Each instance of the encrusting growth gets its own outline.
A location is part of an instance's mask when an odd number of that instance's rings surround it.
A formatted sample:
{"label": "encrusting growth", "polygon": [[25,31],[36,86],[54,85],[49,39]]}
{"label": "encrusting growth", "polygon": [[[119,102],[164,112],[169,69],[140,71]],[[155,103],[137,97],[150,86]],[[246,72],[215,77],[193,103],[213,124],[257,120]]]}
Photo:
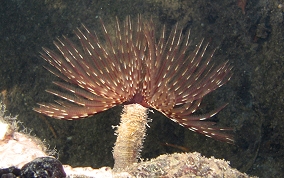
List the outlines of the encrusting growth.
{"label": "encrusting growth", "polygon": [[[162,113],[167,117],[189,129],[215,139],[231,143],[235,142],[230,134],[222,132],[231,128],[220,128],[215,126],[215,122],[206,120],[222,110],[223,106],[207,114],[199,115],[194,114],[198,108],[204,96],[226,83],[231,77],[231,68],[227,62],[217,65],[210,65],[213,51],[206,60],[202,60],[208,44],[203,45],[203,39],[197,46],[194,51],[190,51],[189,32],[185,34],[175,26],[167,38],[165,25],[158,38],[156,37],[155,26],[152,20],[148,21],[142,19],[139,14],[136,25],[127,17],[122,28],[117,18],[116,22],[114,39],[101,21],[104,38],[99,38],[96,33],[91,33],[86,27],[74,31],[83,47],[78,47],[65,37],[54,42],[61,55],[46,48],[41,55],[52,67],[47,69],[66,82],[53,82],[59,87],[68,91],[68,93],[52,90],[46,91],[65,100],[58,101],[54,104],[41,104],[35,111],[55,118],[73,120],[86,117],[108,109],[120,104],[125,104],[123,114],[128,116],[124,118],[136,117],[135,111],[129,111],[129,105],[137,104],[144,108],[142,113],[146,112],[147,108],[152,108]],[[118,155],[123,153],[123,150],[118,151],[114,151],[115,164],[120,161],[117,160]],[[136,160],[140,150],[135,150],[136,155],[126,159]],[[118,141],[123,134],[118,127],[117,131]],[[133,135],[137,131],[133,130],[127,131],[126,135]],[[145,115],[138,114],[138,116],[147,119]],[[129,149],[125,145],[120,149]],[[115,146],[122,146],[117,142]],[[140,123],[147,124],[146,120]],[[125,127],[122,122],[120,127]]]}

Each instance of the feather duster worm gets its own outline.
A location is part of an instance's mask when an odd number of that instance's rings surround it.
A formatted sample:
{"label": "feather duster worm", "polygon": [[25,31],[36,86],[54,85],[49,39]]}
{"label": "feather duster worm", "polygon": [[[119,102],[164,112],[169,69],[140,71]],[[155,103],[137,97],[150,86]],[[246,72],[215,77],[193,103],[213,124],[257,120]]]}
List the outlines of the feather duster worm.
{"label": "feather duster worm", "polygon": [[[222,131],[231,129],[215,127],[215,123],[207,120],[221,110],[223,106],[205,115],[194,115],[195,111],[199,108],[202,98],[228,81],[231,76],[231,67],[226,62],[216,66],[210,63],[213,51],[206,60],[202,60],[208,44],[204,45],[202,40],[193,51],[189,51],[189,31],[185,36],[176,25],[167,37],[165,25],[157,40],[153,20],[145,21],[139,15],[135,25],[128,16],[122,28],[117,18],[115,28],[115,37],[111,36],[101,20],[104,39],[100,38],[85,27],[74,32],[82,44],[78,47],[66,37],[53,42],[61,54],[56,53],[44,47],[41,55],[52,67],[47,69],[65,82],[57,81],[53,83],[70,93],[51,90],[46,91],[63,99],[53,104],[42,104],[33,110],[54,118],[72,120],[86,117],[108,109],[120,104],[128,106],[124,113],[131,107],[138,104],[144,108],[138,115],[147,120],[145,116],[148,108],[152,108],[162,113],[172,120],[191,130],[215,139],[230,143],[234,142],[232,136]],[[142,144],[133,148],[126,148],[130,150],[129,155],[133,155],[131,159],[137,159]],[[114,147],[114,157],[116,161],[123,150],[117,151]],[[141,121],[145,128],[146,121]],[[126,120],[132,118],[131,113]],[[117,165],[115,168],[126,167]],[[132,143],[131,139],[126,145]]]}

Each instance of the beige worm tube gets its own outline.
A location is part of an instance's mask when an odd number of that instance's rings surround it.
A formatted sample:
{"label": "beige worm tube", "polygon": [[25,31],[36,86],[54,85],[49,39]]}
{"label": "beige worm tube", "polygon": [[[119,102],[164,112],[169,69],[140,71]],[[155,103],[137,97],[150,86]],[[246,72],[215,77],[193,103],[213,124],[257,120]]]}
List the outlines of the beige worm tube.
{"label": "beige worm tube", "polygon": [[119,126],[118,126],[116,131],[117,137],[113,152],[113,156],[115,161],[114,166],[114,170],[118,170],[122,168],[125,168],[130,165],[137,162],[140,157],[140,153],[142,149],[143,143],[146,133],[146,127],[148,120],[147,114],[149,109],[137,104],[128,104],[130,105],[125,105],[121,117],[121,121]]}

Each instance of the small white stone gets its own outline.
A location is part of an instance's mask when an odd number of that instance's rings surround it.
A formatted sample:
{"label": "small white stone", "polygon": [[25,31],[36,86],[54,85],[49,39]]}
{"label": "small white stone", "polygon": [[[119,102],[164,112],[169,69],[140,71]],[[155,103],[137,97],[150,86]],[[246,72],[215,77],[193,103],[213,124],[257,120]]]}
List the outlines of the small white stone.
{"label": "small white stone", "polygon": [[0,140],[4,140],[5,138],[5,136],[9,129],[9,125],[8,124],[3,122],[4,121],[0,121]]}

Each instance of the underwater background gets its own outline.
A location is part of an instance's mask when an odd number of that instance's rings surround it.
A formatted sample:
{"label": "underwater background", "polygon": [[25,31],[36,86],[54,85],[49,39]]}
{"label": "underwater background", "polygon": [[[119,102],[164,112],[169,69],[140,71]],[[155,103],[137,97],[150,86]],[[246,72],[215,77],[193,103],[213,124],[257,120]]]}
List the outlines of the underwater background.
{"label": "underwater background", "polygon": [[105,166],[113,166],[112,148],[116,138],[112,126],[118,125],[122,107],[118,106],[88,118],[76,121],[64,121],[46,117],[31,110],[40,102],[52,102],[57,98],[45,92],[45,89],[54,88],[52,81],[60,80],[42,67],[48,64],[38,56],[44,46],[54,50],[53,40],[64,35],[73,40],[77,38],[72,31],[84,24],[89,30],[100,32],[101,24],[99,18],[103,20],[108,29],[114,24],[116,15],[122,22],[128,14],[135,19],[139,13],[146,19],[153,18],[158,30],[165,23],[168,33],[177,22],[181,28],[191,30],[191,38],[193,46],[203,39],[210,41],[209,51],[216,49],[212,62],[218,64],[227,60],[233,67],[233,75],[230,81],[204,98],[199,113],[205,113],[222,105],[228,103],[226,107],[213,118],[221,126],[234,127],[237,144],[232,145],[214,140],[193,132],[175,123],[156,111],[148,116],[153,120],[149,125],[142,153],[142,158],[154,158],[162,154],[187,151],[191,152],[196,151],[208,157],[212,156],[230,161],[232,167],[249,174],[261,177],[283,177],[284,147],[284,124],[283,114],[284,94],[283,83],[284,46],[283,19],[284,1],[254,0],[219,0],[213,1],[199,0],[99,0],[82,0],[78,1],[50,0],[41,1],[35,0],[0,0],[0,86],[1,98],[7,109],[13,115],[17,115],[24,128],[32,129],[31,135],[35,135],[45,142],[51,149],[56,148],[61,162],[73,166],[90,166],[94,168]]}

